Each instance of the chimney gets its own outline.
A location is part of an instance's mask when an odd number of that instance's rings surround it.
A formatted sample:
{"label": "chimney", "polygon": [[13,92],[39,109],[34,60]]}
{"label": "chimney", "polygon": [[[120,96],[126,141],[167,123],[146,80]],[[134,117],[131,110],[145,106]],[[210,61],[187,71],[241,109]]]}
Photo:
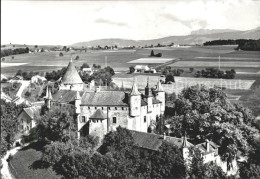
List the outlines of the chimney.
{"label": "chimney", "polygon": [[100,92],[100,86],[96,86],[95,89],[95,93]]}
{"label": "chimney", "polygon": [[163,136],[163,140],[166,140],[166,135],[164,131]]}
{"label": "chimney", "polygon": [[206,139],[206,151],[209,152],[210,144],[208,139]]}

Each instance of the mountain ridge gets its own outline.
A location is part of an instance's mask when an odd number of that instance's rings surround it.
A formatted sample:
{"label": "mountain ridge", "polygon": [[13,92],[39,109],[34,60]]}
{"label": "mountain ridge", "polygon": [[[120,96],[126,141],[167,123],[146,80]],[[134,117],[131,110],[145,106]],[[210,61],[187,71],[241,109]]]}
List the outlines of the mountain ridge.
{"label": "mountain ridge", "polygon": [[[139,46],[152,45],[150,44],[156,45],[159,43],[163,45],[168,45],[172,43],[177,44],[184,44],[188,45],[201,44],[207,41],[209,41],[221,39],[259,39],[260,35],[260,28],[258,27],[259,28],[243,31],[236,30],[230,29],[214,29],[210,30],[208,29],[193,31],[193,34],[180,36],[169,36],[161,38],[148,40],[137,40],[125,39],[117,38],[99,39],[90,41],[74,43],[72,46],[104,46],[108,45],[109,46],[116,45],[120,47],[121,46]],[[205,33],[202,32],[204,31]]]}

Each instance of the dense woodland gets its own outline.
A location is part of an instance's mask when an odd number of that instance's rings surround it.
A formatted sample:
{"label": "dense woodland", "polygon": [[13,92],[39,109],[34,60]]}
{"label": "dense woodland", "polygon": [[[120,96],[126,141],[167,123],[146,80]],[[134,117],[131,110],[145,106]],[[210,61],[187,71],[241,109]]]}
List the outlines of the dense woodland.
{"label": "dense woodland", "polygon": [[4,49],[2,50],[1,48],[1,57],[3,57],[7,56],[20,54],[29,53],[29,49],[27,46],[26,48],[22,48],[8,49]]}
{"label": "dense woodland", "polygon": [[248,39],[241,39],[233,40],[229,39],[227,40],[216,40],[210,41],[203,43],[204,46],[219,45],[237,45],[239,46],[235,49],[239,50],[256,51],[260,51],[260,39],[256,40]]}
{"label": "dense woodland", "polygon": [[205,70],[201,70],[195,71],[197,72],[193,75],[196,77],[213,78],[231,79],[234,79],[236,74],[236,71],[234,69],[223,71],[216,68],[206,68]]}

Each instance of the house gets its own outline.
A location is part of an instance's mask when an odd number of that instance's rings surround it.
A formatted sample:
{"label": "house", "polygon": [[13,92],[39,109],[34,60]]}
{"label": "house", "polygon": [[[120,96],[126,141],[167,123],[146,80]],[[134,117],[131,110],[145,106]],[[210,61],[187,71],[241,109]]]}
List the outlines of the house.
{"label": "house", "polygon": [[82,72],[88,73],[86,74],[92,75],[93,73],[93,72],[92,68],[84,68],[83,67]]}
{"label": "house", "polygon": [[146,65],[137,65],[133,68],[135,68],[135,73],[139,73],[137,72],[141,73],[145,73],[143,72],[148,71],[151,69]]}
{"label": "house", "polygon": [[134,145],[143,149],[154,151],[158,151],[164,140],[165,141],[174,145],[181,150],[182,150],[183,157],[187,162],[189,158],[190,160],[189,149],[192,148],[196,148],[200,150],[201,154],[203,157],[204,163],[215,162],[216,162],[220,159],[218,153],[218,148],[219,146],[212,142],[207,140],[203,143],[195,145],[189,142],[185,136],[181,138],[173,137],[164,135],[160,135],[151,133],[147,133],[138,131],[130,131],[132,135],[134,141]]}
{"label": "house", "polygon": [[7,81],[8,79],[5,75],[1,74],[1,81]]}
{"label": "house", "polygon": [[23,77],[19,75],[17,75],[10,80],[9,81],[10,83],[17,82],[21,82],[23,79]]}
{"label": "house", "polygon": [[44,77],[37,75],[33,76],[31,79],[31,83],[42,83],[47,81],[48,80]]}
{"label": "house", "polygon": [[70,62],[66,71],[61,81],[62,85],[57,93],[53,95],[49,92],[47,94],[45,99],[46,105],[50,110],[53,107],[57,107],[61,110],[69,111],[75,114],[78,122],[78,136],[85,135],[103,136],[110,131],[114,131],[119,125],[128,129],[145,132],[164,114],[165,106],[165,93],[159,80],[156,89],[152,91],[148,81],[143,93],[140,92],[135,81],[133,84],[131,91],[118,90],[108,91],[110,90],[102,91],[96,86],[94,91],[83,91],[81,87],[82,81],[72,62]]}
{"label": "house", "polygon": [[17,118],[18,124],[18,131],[19,131],[24,134],[28,134],[30,130],[36,126],[36,124],[35,117],[40,116],[40,114],[41,106],[31,106],[33,107],[28,107],[23,109],[23,111],[19,114]]}

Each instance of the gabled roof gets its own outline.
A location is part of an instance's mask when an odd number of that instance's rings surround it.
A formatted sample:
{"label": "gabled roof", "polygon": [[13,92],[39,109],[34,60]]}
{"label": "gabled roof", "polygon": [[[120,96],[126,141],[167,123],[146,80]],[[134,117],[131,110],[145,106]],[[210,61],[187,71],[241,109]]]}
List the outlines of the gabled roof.
{"label": "gabled roof", "polygon": [[[75,101],[77,91],[65,90],[60,90],[58,91],[53,96],[53,101],[59,102],[62,103],[70,103]],[[84,92],[78,92],[82,94]]]}
{"label": "gabled roof", "polygon": [[98,109],[98,111],[97,109],[93,115],[88,118],[90,119],[107,119],[106,115],[104,113],[101,109]]}
{"label": "gabled roof", "polygon": [[125,92],[121,91],[102,91],[98,92],[85,92],[82,96],[81,103],[82,105],[97,106],[128,106],[128,101]]}
{"label": "gabled roof", "polygon": [[73,62],[69,62],[68,66],[65,73],[62,78],[62,83],[65,84],[83,84],[83,82],[78,73],[74,65],[73,66]]}
{"label": "gabled roof", "polygon": [[216,151],[217,150],[219,146],[212,142],[213,141],[208,141],[209,143],[209,151],[207,151],[207,142],[201,143],[196,145],[195,147],[197,148],[202,152],[208,154],[206,153],[211,153]]}
{"label": "gabled roof", "polygon": [[[166,135],[164,140],[163,136],[151,133],[140,132],[136,131],[131,131],[132,136],[134,140],[134,144],[139,147],[151,150],[157,151],[162,144],[163,140],[164,141],[168,142],[180,148],[182,147],[183,139],[181,138],[171,137]],[[194,145],[187,141],[187,145],[188,147],[192,147]]]}
{"label": "gabled roof", "polygon": [[31,106],[33,107],[24,108],[23,111],[32,119],[34,119],[35,116],[40,116],[40,114],[41,106]]}

